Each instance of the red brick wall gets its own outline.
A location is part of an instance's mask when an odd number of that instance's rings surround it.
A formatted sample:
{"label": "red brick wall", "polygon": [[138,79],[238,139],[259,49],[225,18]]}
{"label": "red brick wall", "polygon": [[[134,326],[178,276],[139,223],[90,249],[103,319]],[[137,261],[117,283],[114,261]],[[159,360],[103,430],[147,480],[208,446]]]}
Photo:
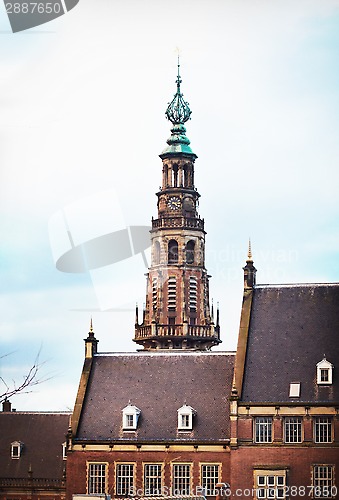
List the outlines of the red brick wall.
{"label": "red brick wall", "polygon": [[[296,499],[301,498],[313,498],[311,489],[312,481],[311,473],[313,464],[330,464],[336,466],[336,472],[337,478],[339,473],[339,448],[311,447],[305,446],[301,447],[275,446],[268,447],[254,446],[243,446],[231,451],[231,486],[232,496],[238,500],[253,498],[246,490],[251,490],[253,487],[253,471],[256,467],[277,468],[287,468],[288,480],[288,487],[296,486],[295,494],[289,496]],[[306,487],[305,492],[301,487]]]}
{"label": "red brick wall", "polygon": [[192,486],[193,490],[200,485],[200,463],[221,463],[221,474],[220,481],[225,483],[230,481],[230,453],[226,450],[220,453],[212,452],[201,452],[198,450],[194,452],[178,451],[158,452],[136,451],[114,451],[114,447],[111,452],[78,451],[69,453],[67,457],[67,475],[66,498],[71,500],[73,494],[82,494],[86,493],[86,486],[87,461],[104,462],[108,462],[108,492],[113,498],[115,489],[115,462],[132,462],[136,463],[136,488],[142,490],[143,484],[143,462],[164,464],[164,484],[167,488],[171,488],[171,467],[172,463],[193,463],[192,476]]}

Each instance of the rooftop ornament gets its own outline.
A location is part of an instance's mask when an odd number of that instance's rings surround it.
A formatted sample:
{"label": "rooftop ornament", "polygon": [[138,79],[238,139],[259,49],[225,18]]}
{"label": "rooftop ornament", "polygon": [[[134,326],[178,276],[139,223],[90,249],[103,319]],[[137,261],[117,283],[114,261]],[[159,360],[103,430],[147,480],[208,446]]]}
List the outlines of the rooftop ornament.
{"label": "rooftop ornament", "polygon": [[179,56],[178,58],[178,73],[176,81],[177,86],[177,90],[171,102],[169,103],[165,113],[166,118],[173,124],[171,131],[171,135],[167,142],[168,145],[161,154],[160,157],[164,158],[168,156],[176,155],[179,153],[187,155],[190,157],[197,158],[190,147],[190,142],[186,135],[186,130],[184,123],[190,119],[191,111],[187,102],[183,98],[181,91],[180,85],[182,81],[180,75],[180,71]]}
{"label": "rooftop ornament", "polygon": [[178,73],[176,81],[177,87],[177,91],[172,101],[169,103],[165,114],[168,120],[172,122],[173,125],[183,124],[190,119],[191,113],[192,113],[189,107],[189,103],[185,102],[183,98],[183,94],[181,92],[180,85],[182,82],[180,75],[180,69],[179,56],[178,58]]}

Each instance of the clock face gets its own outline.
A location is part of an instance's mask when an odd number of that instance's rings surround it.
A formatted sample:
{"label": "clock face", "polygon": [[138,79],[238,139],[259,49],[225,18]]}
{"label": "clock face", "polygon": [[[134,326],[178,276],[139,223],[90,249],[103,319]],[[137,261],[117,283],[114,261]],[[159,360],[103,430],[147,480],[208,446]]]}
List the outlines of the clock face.
{"label": "clock face", "polygon": [[168,207],[172,210],[177,210],[180,208],[181,204],[180,198],[176,196],[172,196],[174,197],[170,197],[168,201]]}

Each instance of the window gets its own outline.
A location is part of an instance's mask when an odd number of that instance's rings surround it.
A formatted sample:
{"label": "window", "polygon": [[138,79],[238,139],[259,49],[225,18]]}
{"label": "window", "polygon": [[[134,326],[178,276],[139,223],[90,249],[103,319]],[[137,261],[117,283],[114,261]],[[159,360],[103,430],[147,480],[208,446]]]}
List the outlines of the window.
{"label": "window", "polygon": [[106,486],[107,464],[105,463],[88,463],[88,494],[106,494]]}
{"label": "window", "polygon": [[197,308],[197,278],[195,277],[190,277],[189,280],[189,302],[190,312],[196,312]]}
{"label": "window", "polygon": [[174,264],[178,262],[178,244],[176,240],[170,240],[168,244],[168,264]]}
{"label": "window", "polygon": [[332,421],[331,417],[316,417],[314,420],[314,439],[316,443],[328,443],[332,442]]}
{"label": "window", "polygon": [[292,383],[290,384],[289,397],[292,398],[299,398],[300,396],[300,384],[299,382],[297,383]]}
{"label": "window", "polygon": [[178,429],[181,430],[192,430],[193,426],[193,417],[196,413],[194,409],[190,406],[185,404],[182,407],[177,410],[178,412]]}
{"label": "window", "polygon": [[158,287],[158,284],[157,277],[153,277],[152,280],[152,307],[153,311],[156,311],[157,309],[158,292],[157,294]]}
{"label": "window", "polygon": [[173,491],[172,493],[174,496],[183,494],[186,495],[191,495],[190,488],[190,478],[191,464],[174,464],[173,467]]}
{"label": "window", "polygon": [[195,246],[195,242],[192,240],[190,240],[186,245],[186,263],[189,264],[194,264],[194,258]]}
{"label": "window", "polygon": [[154,246],[154,264],[159,264],[160,262],[160,245],[159,241],[155,241]]}
{"label": "window", "polygon": [[126,430],[136,430],[138,422],[138,418],[139,418],[141,412],[140,409],[133,405],[129,404],[122,410],[123,412],[123,429]]}
{"label": "window", "polygon": [[171,311],[175,311],[176,309],[176,278],[174,277],[169,277],[168,282],[168,310]]}
{"label": "window", "polygon": [[133,493],[134,487],[134,464],[117,464],[116,471],[116,495],[126,496]]}
{"label": "window", "polygon": [[67,444],[65,441],[62,445],[62,452],[63,460],[66,460],[67,458]]}
{"label": "window", "polygon": [[204,496],[215,496],[216,492],[215,490],[216,486],[219,482],[219,470],[220,468],[218,464],[203,464],[201,467],[201,485],[204,490]]}
{"label": "window", "polygon": [[331,498],[335,497],[337,493],[337,489],[334,485],[334,476],[333,472],[334,467],[330,465],[315,465],[313,471],[313,479],[314,493],[314,497],[319,498]]}
{"label": "window", "polygon": [[302,421],[301,417],[285,417],[284,422],[284,437],[285,443],[301,443],[302,441]]}
{"label": "window", "polygon": [[23,443],[19,441],[16,441],[11,443],[11,458],[14,459],[18,459],[20,458],[23,447]]}
{"label": "window", "polygon": [[267,443],[272,442],[272,417],[256,417],[255,420],[255,442],[258,443]]}
{"label": "window", "polygon": [[144,495],[149,496],[154,495],[161,496],[162,492],[162,468],[161,464],[144,464]]}
{"label": "window", "polygon": [[327,360],[325,356],[321,359],[323,360],[316,364],[317,370],[317,384],[320,385],[331,385],[332,383],[332,377],[333,365]]}
{"label": "window", "polygon": [[282,470],[258,470],[254,471],[255,481],[254,480],[256,498],[259,499],[265,498],[266,499],[284,499],[287,488],[286,487],[286,471]]}

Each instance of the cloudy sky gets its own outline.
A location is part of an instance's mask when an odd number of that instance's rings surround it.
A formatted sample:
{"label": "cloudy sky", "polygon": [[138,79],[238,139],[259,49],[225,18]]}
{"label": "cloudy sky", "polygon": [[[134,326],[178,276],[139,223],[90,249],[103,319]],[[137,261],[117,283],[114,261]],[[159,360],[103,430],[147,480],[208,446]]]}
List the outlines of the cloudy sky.
{"label": "cloudy sky", "polygon": [[192,120],[187,123],[187,134],[196,155],[196,186],[201,195],[200,214],[205,218],[207,263],[211,277],[211,297],[220,304],[223,350],[235,350],[242,296],[242,272],[250,236],[259,283],[339,282],[338,174],[339,142],[339,0],[171,0],[83,0],[68,14],[40,27],[12,34],[4,6],[0,7],[1,162],[0,179],[1,228],[0,375],[7,383],[20,382],[40,351],[41,377],[47,379],[30,394],[14,397],[12,401],[17,410],[65,410],[73,407],[84,355],[84,342],[92,315],[100,351],[134,351],[134,304],[144,300],[147,251],[115,264],[82,273],[62,272],[56,268],[56,261],[70,249],[69,230],[74,246],[131,225],[149,225],[152,216],[156,216],[156,192],[161,182],[161,154],[171,129],[163,114],[174,93],[178,48],[181,55],[182,91],[192,110]]}

